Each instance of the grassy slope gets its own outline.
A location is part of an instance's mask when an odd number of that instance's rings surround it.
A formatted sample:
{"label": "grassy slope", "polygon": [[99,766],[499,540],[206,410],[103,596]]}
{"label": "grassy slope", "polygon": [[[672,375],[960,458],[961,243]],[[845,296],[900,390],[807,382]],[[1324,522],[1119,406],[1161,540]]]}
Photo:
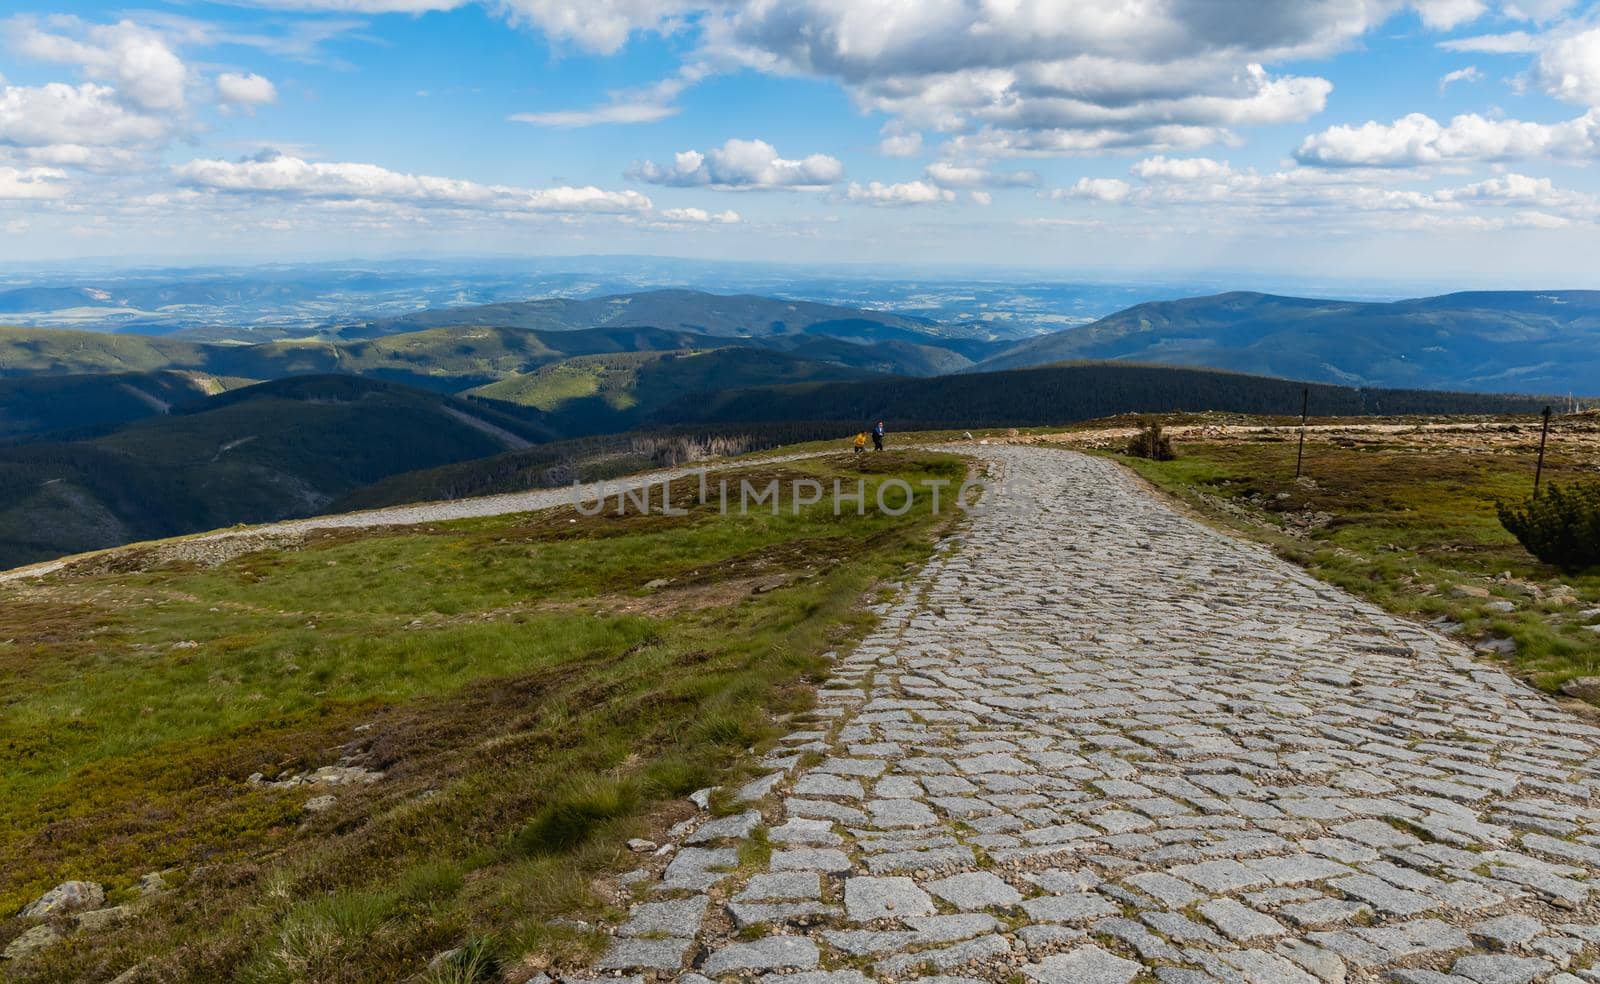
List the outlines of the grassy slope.
{"label": "grassy slope", "polygon": [[[144,871],[173,867],[176,887],[108,935],[74,938],[17,976],[23,980],[105,979],[146,958],[166,981],[396,981],[443,948],[491,935],[505,958],[588,954],[600,942],[545,920],[594,910],[590,879],[633,863],[620,842],[647,829],[665,800],[718,780],[745,749],[776,734],[771,715],[804,710],[826,664],[820,655],[864,631],[863,593],[926,556],[935,522],[920,506],[905,517],[834,515],[820,507],[785,515],[581,518],[569,509],[402,531],[324,534],[298,550],[249,555],[210,570],[170,569],[61,577],[0,592],[0,913],[68,876],[103,880],[121,902]],[[757,469],[759,483],[776,476],[959,478],[965,465],[949,456],[885,454],[864,462],[850,456]],[[244,779],[325,765],[346,753],[387,774],[377,785],[341,789],[336,808],[313,816],[301,808],[320,789],[262,790]],[[23,927],[0,921],[0,944]]]}
{"label": "grassy slope", "polygon": [[[1538,685],[1551,690],[1570,677],[1600,673],[1600,637],[1579,625],[1578,612],[1600,605],[1600,571],[1572,578],[1536,561],[1498,524],[1494,500],[1527,496],[1534,465],[1531,449],[1510,453],[1428,452],[1376,440],[1339,446],[1315,440],[1308,444],[1306,473],[1314,483],[1294,482],[1295,443],[1281,437],[1242,443],[1180,442],[1180,460],[1164,463],[1125,459],[1142,475],[1220,521],[1265,542],[1318,575],[1394,611],[1430,620],[1444,618],[1463,624],[1462,638],[1511,638],[1518,644],[1511,663]],[[1489,580],[1504,572],[1547,591],[1563,583],[1575,589],[1579,600],[1568,605],[1534,600],[1511,585]],[[1554,480],[1596,479],[1583,456],[1559,450],[1546,461],[1547,477]],[[1302,537],[1288,533],[1282,517],[1309,511],[1331,513],[1331,523]],[[1456,585],[1491,589],[1493,599],[1453,596]],[[1507,615],[1488,609],[1491,600],[1512,601],[1518,609]]]}

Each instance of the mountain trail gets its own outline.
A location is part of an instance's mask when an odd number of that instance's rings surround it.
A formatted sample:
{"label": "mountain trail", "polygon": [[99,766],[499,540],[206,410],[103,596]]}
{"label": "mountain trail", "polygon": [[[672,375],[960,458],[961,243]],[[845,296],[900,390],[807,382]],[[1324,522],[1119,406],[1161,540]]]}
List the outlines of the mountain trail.
{"label": "mountain trail", "polygon": [[946,542],[861,646],[839,660],[813,711],[761,762],[768,774],[736,792],[746,812],[680,823],[659,855],[623,879],[629,915],[596,965],[564,980],[755,978],[788,984],[862,984],[866,981],[1248,984],[1579,982],[1600,980],[1588,967],[1599,945],[1600,731],[1448,640],[1320,582],[1268,552],[1182,517],[1114,463],[1055,448],[967,447],[1007,476],[992,505]]}

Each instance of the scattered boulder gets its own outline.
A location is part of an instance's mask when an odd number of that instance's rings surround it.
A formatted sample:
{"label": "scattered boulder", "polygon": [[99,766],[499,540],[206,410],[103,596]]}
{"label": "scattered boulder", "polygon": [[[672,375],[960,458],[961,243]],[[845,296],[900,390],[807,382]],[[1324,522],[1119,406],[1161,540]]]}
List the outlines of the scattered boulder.
{"label": "scattered boulder", "polygon": [[1514,613],[1516,610],[1516,606],[1513,602],[1505,600],[1497,600],[1488,602],[1484,606],[1485,610],[1492,612],[1504,614]]}
{"label": "scattered boulder", "polygon": [[84,931],[95,932],[103,930],[112,926],[126,918],[130,915],[130,911],[126,904],[112,907],[87,911],[79,913],[76,918],[77,926]]}
{"label": "scattered boulder", "polygon": [[1455,585],[1450,588],[1449,593],[1451,597],[1462,598],[1488,599],[1492,596],[1490,590],[1484,587],[1475,585]]}
{"label": "scattered boulder", "polygon": [[61,939],[60,933],[51,925],[42,924],[29,929],[13,940],[0,954],[0,959],[9,960],[24,960],[53,945]]}
{"label": "scattered boulder", "polygon": [[18,916],[25,919],[38,919],[101,907],[105,900],[104,888],[97,883],[75,880],[59,884],[22,909]]}
{"label": "scattered boulder", "polygon": [[141,897],[157,894],[167,889],[168,885],[162,872],[151,872],[141,876],[138,885],[138,891]]}
{"label": "scattered boulder", "polygon": [[654,851],[658,845],[653,841],[647,839],[637,838],[627,840],[627,847],[632,851],[636,853],[648,853]]}
{"label": "scattered boulder", "polygon": [[308,799],[302,808],[308,813],[319,813],[332,808],[337,804],[337,798],[329,793]]}
{"label": "scattered boulder", "polygon": [[1565,695],[1592,702],[1600,701],[1600,676],[1585,676],[1571,679],[1563,683],[1560,688],[1561,692]]}
{"label": "scattered boulder", "polygon": [[384,778],[384,773],[351,765],[331,765],[321,767],[313,771],[298,774],[286,773],[276,780],[268,780],[260,773],[253,773],[246,779],[249,784],[278,789],[287,789],[305,785],[327,785],[332,786],[376,783]]}

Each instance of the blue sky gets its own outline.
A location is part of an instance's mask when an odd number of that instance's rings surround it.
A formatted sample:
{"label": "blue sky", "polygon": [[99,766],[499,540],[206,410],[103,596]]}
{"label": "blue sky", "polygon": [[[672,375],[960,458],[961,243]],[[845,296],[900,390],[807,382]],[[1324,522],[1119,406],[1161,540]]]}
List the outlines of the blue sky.
{"label": "blue sky", "polygon": [[588,0],[280,0],[21,3],[0,21],[0,262],[96,256],[144,261],[294,259],[360,255],[642,253],[716,258],[1021,266],[1163,275],[1233,270],[1339,278],[1422,278],[1497,286],[1599,286],[1600,16],[1594,4],[1546,0],[1140,0]]}

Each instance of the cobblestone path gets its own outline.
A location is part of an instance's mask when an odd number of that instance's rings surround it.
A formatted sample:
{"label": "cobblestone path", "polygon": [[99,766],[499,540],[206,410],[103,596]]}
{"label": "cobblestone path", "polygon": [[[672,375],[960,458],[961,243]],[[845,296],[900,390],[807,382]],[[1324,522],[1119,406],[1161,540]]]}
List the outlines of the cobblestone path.
{"label": "cobblestone path", "polygon": [[[1600,778],[1600,732],[1444,639],[1323,584],[1263,551],[1179,517],[1109,463],[1058,450],[983,448],[1010,488],[941,550],[866,642],[838,664],[817,708],[766,762],[772,773],[743,790],[749,812],[683,824],[652,865],[633,874],[633,909],[592,974],[680,981],[780,975],[785,984],[860,984],[869,979],[1074,984],[1237,981],[1264,984],[1390,980],[1417,984],[1600,981],[1587,967],[1600,948],[1600,908],[1591,897],[1600,869],[1600,809],[1590,805]],[[765,836],[771,860],[739,867],[740,841]]]}

